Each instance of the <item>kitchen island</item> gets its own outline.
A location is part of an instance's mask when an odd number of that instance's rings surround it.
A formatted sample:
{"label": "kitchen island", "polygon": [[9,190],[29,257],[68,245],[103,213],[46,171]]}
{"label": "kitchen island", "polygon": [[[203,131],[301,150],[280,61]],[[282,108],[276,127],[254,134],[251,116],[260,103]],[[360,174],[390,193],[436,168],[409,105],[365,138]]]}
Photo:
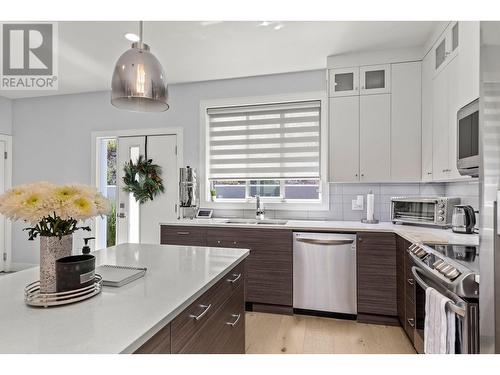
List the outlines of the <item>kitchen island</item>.
{"label": "kitchen island", "polygon": [[[204,247],[134,244],[124,244],[94,252],[97,266],[103,264],[147,267],[146,276],[120,288],[104,287],[101,294],[83,302],[55,308],[32,308],[24,304],[23,291],[26,285],[38,279],[38,267],[0,277],[0,353],[150,353],[163,352],[181,353],[217,351],[222,352],[244,352],[244,261],[250,251],[246,249],[232,249]],[[223,346],[203,347],[206,335],[216,335]],[[212,342],[214,336],[207,339]]]}

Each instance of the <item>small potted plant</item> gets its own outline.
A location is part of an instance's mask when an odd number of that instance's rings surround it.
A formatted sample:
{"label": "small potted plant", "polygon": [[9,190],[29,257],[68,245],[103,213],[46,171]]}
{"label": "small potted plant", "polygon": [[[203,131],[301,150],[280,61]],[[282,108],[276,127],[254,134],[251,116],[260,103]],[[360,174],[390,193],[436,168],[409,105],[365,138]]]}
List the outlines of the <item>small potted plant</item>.
{"label": "small potted plant", "polygon": [[216,191],[213,187],[211,190],[210,188],[210,193],[211,201],[214,202],[216,198]]}
{"label": "small potted plant", "polygon": [[29,240],[33,240],[40,235],[40,292],[45,293],[51,293],[56,291],[55,269],[55,263],[57,259],[71,255],[72,249],[72,234],[79,229],[90,231],[90,226],[79,226],[83,221],[99,215],[106,215],[110,207],[108,200],[94,188],[90,186],[73,184],[59,186],[45,181],[17,186],[0,196],[0,213],[12,220],[24,220],[29,226],[25,229],[28,233]]}

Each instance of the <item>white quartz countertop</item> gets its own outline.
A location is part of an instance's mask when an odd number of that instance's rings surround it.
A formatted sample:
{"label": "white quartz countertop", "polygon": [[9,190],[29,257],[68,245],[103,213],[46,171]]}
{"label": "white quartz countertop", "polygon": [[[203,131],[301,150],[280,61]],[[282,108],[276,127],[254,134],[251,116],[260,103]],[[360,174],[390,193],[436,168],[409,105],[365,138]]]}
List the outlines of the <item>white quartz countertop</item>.
{"label": "white quartz countertop", "polygon": [[0,277],[0,353],[131,353],[138,348],[198,297],[206,291],[249,254],[249,250],[202,247],[132,244],[124,244],[92,253],[96,256],[96,265],[105,264],[148,267],[145,277],[119,288],[104,287],[101,294],[83,302],[61,307],[47,308],[38,308],[28,307],[24,302],[24,286],[38,279],[38,268],[33,268]]}
{"label": "white quartz countertop", "polygon": [[237,223],[226,223],[228,219],[218,218],[210,219],[183,219],[160,223],[164,225],[197,226],[232,227],[260,228],[285,229],[297,231],[341,232],[392,232],[397,234],[414,243],[424,242],[435,243],[450,243],[468,245],[479,245],[479,236],[476,234],[461,234],[452,232],[451,229],[443,229],[410,225],[393,224],[392,222],[381,222],[377,224],[366,224],[354,221],[324,221],[302,220],[288,220],[286,224],[282,225],[278,225],[268,224],[264,225]]}

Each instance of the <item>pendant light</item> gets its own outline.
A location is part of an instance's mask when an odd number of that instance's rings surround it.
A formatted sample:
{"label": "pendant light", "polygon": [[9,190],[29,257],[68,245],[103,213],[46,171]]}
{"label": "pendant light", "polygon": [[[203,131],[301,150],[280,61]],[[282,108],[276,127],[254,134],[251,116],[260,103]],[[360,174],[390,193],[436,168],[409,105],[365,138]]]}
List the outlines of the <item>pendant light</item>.
{"label": "pendant light", "polygon": [[148,45],[143,42],[143,21],[139,22],[139,41],[132,44],[131,48],[121,55],[117,62],[113,73],[112,84],[111,102],[115,107],[131,111],[144,112],[160,112],[168,110],[169,106],[167,102],[168,98],[168,88],[164,71],[158,59],[151,53]]}

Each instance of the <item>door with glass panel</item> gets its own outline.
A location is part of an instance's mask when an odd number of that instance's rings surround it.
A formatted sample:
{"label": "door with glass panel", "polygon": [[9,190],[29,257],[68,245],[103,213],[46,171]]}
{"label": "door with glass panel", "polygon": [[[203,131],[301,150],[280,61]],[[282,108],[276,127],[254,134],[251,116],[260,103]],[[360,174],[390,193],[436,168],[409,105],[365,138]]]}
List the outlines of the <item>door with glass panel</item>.
{"label": "door with glass panel", "polygon": [[330,70],[330,97],[350,96],[359,95],[359,67],[352,67],[348,68],[334,69]]}
{"label": "door with glass panel", "polygon": [[[165,222],[176,218],[176,207],[178,191],[177,135],[153,135],[155,136],[146,136],[119,137],[117,151],[117,175],[118,195],[116,212],[117,216],[117,244],[124,243],[148,243],[159,244],[160,240],[159,226],[161,222]],[[165,192],[157,196],[151,201],[141,204],[137,202],[132,194],[123,191],[124,164],[131,160],[135,163],[140,155],[145,156],[161,167],[163,183]]]}

